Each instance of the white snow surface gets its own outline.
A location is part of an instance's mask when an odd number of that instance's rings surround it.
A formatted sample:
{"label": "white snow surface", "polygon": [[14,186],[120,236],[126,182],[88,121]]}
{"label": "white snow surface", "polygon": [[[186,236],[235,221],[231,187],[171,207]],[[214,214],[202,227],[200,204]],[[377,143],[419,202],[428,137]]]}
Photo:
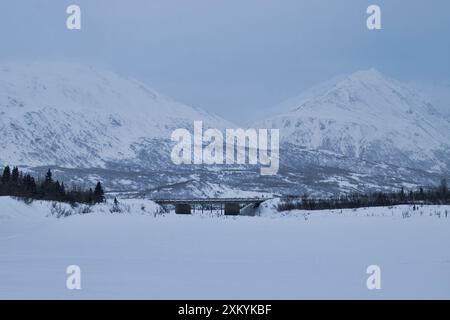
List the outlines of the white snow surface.
{"label": "white snow surface", "polygon": [[[29,205],[7,197],[1,197],[0,205],[0,298],[5,299],[119,299],[309,299],[313,298],[372,299],[416,298],[433,299],[450,299],[450,217],[445,219],[445,212],[450,213],[450,206],[424,206],[414,212],[410,206],[310,212],[294,211],[281,214],[273,210],[278,200],[271,200],[261,206],[261,217],[225,217],[214,214],[178,216],[172,213],[159,215],[158,205],[144,200],[120,200],[121,205],[130,209],[121,214],[109,214],[111,203],[93,208],[93,213],[57,219],[49,215],[52,203],[36,201]],[[77,264],[81,269],[81,290],[66,290],[66,267]],[[368,265],[378,265],[381,269],[381,290],[369,291],[366,286]]]}

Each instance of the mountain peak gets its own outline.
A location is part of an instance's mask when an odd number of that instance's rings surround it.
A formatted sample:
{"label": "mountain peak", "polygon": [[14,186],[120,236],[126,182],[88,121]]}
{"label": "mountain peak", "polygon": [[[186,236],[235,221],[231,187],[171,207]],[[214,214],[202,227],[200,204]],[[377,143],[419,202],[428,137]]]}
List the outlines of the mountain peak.
{"label": "mountain peak", "polygon": [[381,80],[383,80],[387,78],[380,72],[376,69],[372,67],[372,68],[355,72],[347,77],[351,79],[364,82],[370,82],[368,83],[374,82],[378,82]]}

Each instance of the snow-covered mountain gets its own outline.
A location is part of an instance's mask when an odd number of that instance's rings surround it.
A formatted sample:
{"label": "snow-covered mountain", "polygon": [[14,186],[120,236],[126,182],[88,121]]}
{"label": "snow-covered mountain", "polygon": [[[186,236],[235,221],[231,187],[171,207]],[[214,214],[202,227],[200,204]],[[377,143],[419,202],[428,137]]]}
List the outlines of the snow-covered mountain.
{"label": "snow-covered mountain", "polygon": [[398,82],[383,75],[374,69],[365,70],[330,81],[282,104],[278,108],[280,113],[257,124],[257,127],[279,128],[283,144],[322,152],[331,153],[349,158],[427,170],[450,170],[450,125],[434,107],[413,90]]}
{"label": "snow-covered mountain", "polygon": [[252,126],[256,128],[279,128],[281,133],[280,170],[277,176],[260,176],[258,168],[251,166],[173,166],[170,160],[171,144],[170,140],[171,132],[177,128],[191,128],[195,120],[202,120],[206,126],[220,129],[233,128],[234,124],[200,109],[184,105],[160,94],[138,81],[112,72],[73,64],[50,62],[0,64],[0,167],[5,164],[25,166],[35,175],[43,176],[48,167],[52,167],[57,178],[64,181],[89,186],[101,179],[108,191],[134,193],[153,197],[182,196],[214,197],[271,194],[324,194],[397,188],[401,185],[412,186],[433,184],[450,171],[450,123],[416,92],[374,70],[364,71],[332,80],[282,104],[273,117]]}
{"label": "snow-covered mountain", "polygon": [[[227,121],[198,108],[186,106],[156,92],[137,80],[122,76],[112,72],[79,65],[55,62],[35,62],[33,63],[9,63],[0,65],[0,157],[0,163],[5,163],[36,166],[43,165],[57,165],[67,167],[103,167],[110,162],[155,162],[160,156],[158,152],[167,147],[166,142],[175,128],[191,128],[194,120],[202,120],[208,127],[223,128],[232,126]],[[148,157],[149,149],[154,152],[154,157]]]}

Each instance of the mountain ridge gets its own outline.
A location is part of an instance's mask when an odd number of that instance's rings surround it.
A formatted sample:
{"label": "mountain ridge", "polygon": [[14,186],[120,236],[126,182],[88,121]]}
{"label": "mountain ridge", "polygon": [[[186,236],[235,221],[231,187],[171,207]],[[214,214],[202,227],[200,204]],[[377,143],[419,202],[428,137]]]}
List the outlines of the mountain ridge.
{"label": "mountain ridge", "polygon": [[422,169],[427,166],[448,170],[450,163],[440,159],[440,153],[447,153],[450,149],[450,126],[430,103],[424,101],[420,95],[397,81],[384,76],[373,68],[339,78],[334,82],[325,85],[290,100],[284,104],[284,111],[255,124],[260,127],[280,128],[283,143],[289,143],[307,148],[335,152],[339,154],[376,162],[398,164],[406,160],[408,165]]}

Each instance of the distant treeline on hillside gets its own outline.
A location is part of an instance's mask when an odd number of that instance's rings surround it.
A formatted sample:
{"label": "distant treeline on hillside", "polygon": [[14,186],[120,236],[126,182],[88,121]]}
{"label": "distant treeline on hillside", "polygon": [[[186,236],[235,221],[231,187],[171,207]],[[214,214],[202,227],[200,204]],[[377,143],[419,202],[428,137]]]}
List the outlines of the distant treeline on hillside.
{"label": "distant treeline on hillside", "polygon": [[51,170],[49,169],[44,179],[39,180],[27,173],[24,173],[16,167],[12,169],[6,165],[0,178],[0,196],[11,196],[29,199],[47,200],[72,203],[96,204],[104,201],[104,191],[100,182],[98,182],[94,190],[81,190],[81,188],[73,187],[69,190],[67,190],[63,182],[55,181],[52,174]]}
{"label": "distant treeline on hillside", "polygon": [[303,210],[315,210],[338,209],[350,209],[366,207],[389,206],[408,204],[429,204],[433,205],[442,204],[450,204],[450,194],[446,179],[442,179],[439,186],[425,191],[422,187],[414,191],[412,190],[407,192],[402,187],[399,192],[383,193],[385,192],[377,192],[366,194],[356,194],[344,195],[337,198],[319,199],[310,198],[306,196],[296,198],[292,197],[281,201],[278,206],[278,211],[287,211],[296,209]]}

